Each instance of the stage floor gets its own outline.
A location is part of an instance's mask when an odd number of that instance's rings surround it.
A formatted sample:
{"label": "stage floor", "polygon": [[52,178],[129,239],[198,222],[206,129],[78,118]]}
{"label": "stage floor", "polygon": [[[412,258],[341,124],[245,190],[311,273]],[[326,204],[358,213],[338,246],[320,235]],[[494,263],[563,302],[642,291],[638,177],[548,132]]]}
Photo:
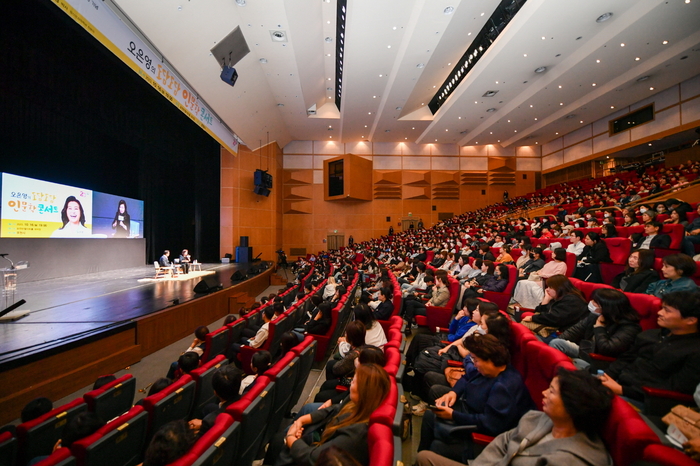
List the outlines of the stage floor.
{"label": "stage floor", "polygon": [[[188,280],[145,282],[137,281],[154,275],[153,265],[25,283],[19,278],[15,299],[28,301],[19,309],[32,311],[29,315],[17,321],[0,323],[0,371],[8,364],[33,354],[76,341],[129,324],[134,319],[159,311],[172,305],[178,299],[180,304],[200,297],[192,289],[203,277],[194,277]],[[251,264],[202,264],[202,271],[215,271],[213,277],[226,288],[243,282],[232,283],[229,278],[237,269],[246,274]]]}

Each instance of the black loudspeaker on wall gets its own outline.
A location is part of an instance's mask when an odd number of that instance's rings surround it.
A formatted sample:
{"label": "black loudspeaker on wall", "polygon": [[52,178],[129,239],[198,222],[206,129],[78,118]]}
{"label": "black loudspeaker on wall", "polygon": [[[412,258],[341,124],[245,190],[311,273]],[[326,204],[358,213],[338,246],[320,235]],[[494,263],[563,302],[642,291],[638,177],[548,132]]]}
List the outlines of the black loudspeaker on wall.
{"label": "black loudspeaker on wall", "polygon": [[204,294],[213,292],[223,288],[222,284],[217,281],[215,277],[204,277],[194,288],[194,292],[198,294]]}
{"label": "black loudspeaker on wall", "polygon": [[239,270],[240,271],[236,271],[231,277],[231,281],[240,281],[244,279],[245,279],[245,275]]}

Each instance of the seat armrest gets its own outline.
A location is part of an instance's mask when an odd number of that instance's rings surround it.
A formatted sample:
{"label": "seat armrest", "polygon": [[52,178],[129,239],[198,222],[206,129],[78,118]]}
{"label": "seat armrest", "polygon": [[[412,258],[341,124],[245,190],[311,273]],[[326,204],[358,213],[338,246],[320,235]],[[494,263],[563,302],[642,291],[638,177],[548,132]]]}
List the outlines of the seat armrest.
{"label": "seat armrest", "polygon": [[487,445],[495,438],[490,436],[474,432],[473,434],[472,432],[472,439],[475,444],[480,445]]}
{"label": "seat armrest", "polygon": [[694,400],[692,395],[690,395],[674,391],[668,390],[649,387],[642,387],[646,397],[647,396],[672,399],[681,402],[693,402]]}
{"label": "seat armrest", "polygon": [[449,360],[446,362],[448,363],[448,367],[462,367],[463,365],[463,363],[459,361]]}
{"label": "seat armrest", "polygon": [[589,353],[589,356],[593,359],[600,361],[615,362],[616,358],[608,356],[605,356],[597,353]]}

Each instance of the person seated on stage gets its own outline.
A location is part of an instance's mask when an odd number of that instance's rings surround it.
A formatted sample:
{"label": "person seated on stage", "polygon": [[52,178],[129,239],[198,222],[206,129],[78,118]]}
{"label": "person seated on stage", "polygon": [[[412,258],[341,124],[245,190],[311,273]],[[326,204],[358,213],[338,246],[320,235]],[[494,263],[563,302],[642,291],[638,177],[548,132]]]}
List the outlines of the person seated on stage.
{"label": "person seated on stage", "polygon": [[158,262],[161,267],[172,267],[172,265],[169,260],[170,251],[169,250],[165,250],[162,256],[160,257]]}
{"label": "person seated on stage", "polygon": [[[610,413],[613,395],[594,377],[584,371],[570,371],[559,367],[557,374],[543,394],[542,412],[534,410],[527,412],[519,421],[517,427],[498,436],[474,459],[469,462],[470,466],[525,465],[546,464],[551,465],[588,466],[592,465],[611,466],[612,461],[599,435]],[[431,451],[425,450],[418,453],[417,466],[461,466],[459,463]]]}
{"label": "person seated on stage", "polygon": [[183,249],[179,258],[180,264],[182,264],[184,270],[184,274],[188,274],[189,272],[189,265],[191,261],[191,256],[188,251],[187,249]]}
{"label": "person seated on stage", "polygon": [[193,432],[184,420],[172,421],[162,426],[154,435],[145,453],[144,460],[141,466],[165,466],[173,462],[186,454],[195,443],[196,438]]}
{"label": "person seated on stage", "polygon": [[220,367],[212,376],[212,386],[214,393],[219,401],[216,405],[213,403],[205,406],[202,410],[204,415],[202,419],[193,419],[189,421],[189,426],[196,435],[200,436],[206,433],[214,424],[217,416],[225,411],[226,408],[240,399],[241,384],[244,373],[233,365],[229,364]]}
{"label": "person seated on stage", "polygon": [[474,459],[470,433],[453,438],[446,432],[450,427],[468,425],[476,426],[475,432],[495,436],[515,427],[524,414],[535,407],[533,402],[519,372],[510,365],[510,355],[508,349],[493,335],[474,334],[464,339],[465,348],[470,352],[469,361],[465,361],[466,372],[446,394],[435,400],[436,411],[425,411],[421,428],[421,436],[418,451],[429,450],[447,456],[456,461]]}
{"label": "person seated on stage", "polygon": [[642,236],[637,242],[633,244],[632,249],[646,249],[665,248],[669,248],[671,243],[671,239],[669,235],[661,233],[660,232],[662,228],[662,223],[656,221],[652,221],[644,224],[644,230],[645,236]]}
{"label": "person seated on stage", "polygon": [[643,386],[675,391],[692,395],[700,380],[700,336],[698,324],[700,317],[700,291],[678,291],[663,295],[661,311],[659,310],[657,323],[662,328],[647,330],[639,333],[631,349],[622,355],[606,369],[604,374],[601,378],[602,382],[616,394],[640,404],[644,401]]}
{"label": "person seated on stage", "polygon": [[172,364],[166,376],[168,378],[175,381],[185,374],[188,374],[199,367],[200,361],[199,355],[195,352],[185,352],[179,357],[177,361]]}
{"label": "person seated on stage", "polygon": [[[94,412],[84,411],[75,416],[65,425],[60,438],[53,447],[53,452],[61,448],[70,448],[73,443],[91,435],[106,424]],[[33,458],[27,465],[31,466],[47,458],[49,456],[39,456]]]}
{"label": "person seated on stage", "polygon": [[272,358],[270,352],[264,350],[255,353],[251,359],[251,369],[254,373],[246,376],[241,382],[239,392],[240,396],[244,394],[248,391],[259,376],[264,374],[271,366]]}

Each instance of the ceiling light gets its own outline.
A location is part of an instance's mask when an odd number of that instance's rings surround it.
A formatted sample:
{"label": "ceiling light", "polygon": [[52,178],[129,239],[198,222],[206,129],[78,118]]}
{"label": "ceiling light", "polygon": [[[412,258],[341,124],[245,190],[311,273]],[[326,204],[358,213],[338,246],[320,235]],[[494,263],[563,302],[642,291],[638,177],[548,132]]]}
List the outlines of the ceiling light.
{"label": "ceiling light", "polygon": [[649,88],[651,92],[652,91],[654,90],[654,87],[651,87]]}
{"label": "ceiling light", "polygon": [[575,114],[569,114],[571,115],[568,115],[564,118],[568,119],[571,119],[575,117]]}
{"label": "ceiling light", "polygon": [[459,118],[458,116],[458,120],[461,120],[462,119],[461,115]]}
{"label": "ceiling light", "polygon": [[451,63],[448,63],[448,66],[451,66]]}
{"label": "ceiling light", "polygon": [[372,97],[376,99],[376,95],[375,95]]}
{"label": "ceiling light", "polygon": [[470,36],[472,33],[470,32],[466,35]]}
{"label": "ceiling light", "polygon": [[394,108],[399,111],[403,109],[402,108],[401,106]]}
{"label": "ceiling light", "polygon": [[558,88],[561,89],[562,87],[563,86],[559,85]]}
{"label": "ceiling light", "polygon": [[665,39],[662,43],[663,45],[667,45],[668,43],[667,39],[666,41]]}
{"label": "ceiling light", "polygon": [[327,37],[324,39],[326,43],[330,43],[334,40],[330,37]]}
{"label": "ceiling light", "polygon": [[544,36],[542,36],[541,39],[544,40],[547,38]]}
{"label": "ceiling light", "polygon": [[490,132],[491,136],[493,133],[494,132]]}
{"label": "ceiling light", "polygon": [[595,87],[596,85],[596,83],[592,83],[592,86]]}
{"label": "ceiling light", "polygon": [[495,112],[496,110],[496,108],[490,108],[485,111],[487,112]]}
{"label": "ceiling light", "polygon": [[328,19],[327,24],[331,24],[331,21],[329,20]]}
{"label": "ceiling light", "polygon": [[415,127],[412,127],[412,130],[415,130]]}
{"label": "ceiling light", "polygon": [[284,104],[282,103],[278,103],[277,106],[280,107],[284,107]]}
{"label": "ceiling light", "polygon": [[371,115],[371,112],[368,112],[368,115]]}
{"label": "ceiling light", "polygon": [[555,135],[558,135],[560,133],[556,132]]}
{"label": "ceiling light", "polygon": [[534,118],[535,121],[539,120],[537,119],[539,118]]}
{"label": "ceiling light", "polygon": [[260,63],[264,64],[268,63],[267,59],[263,58],[260,58],[259,61]]}
{"label": "ceiling light", "polygon": [[530,104],[530,108],[533,108],[533,106],[534,105]]}
{"label": "ceiling light", "polygon": [[482,96],[485,97],[492,97],[496,95],[499,91],[497,90],[489,90]]}
{"label": "ceiling light", "polygon": [[328,78],[328,81],[331,81],[331,78]]}
{"label": "ceiling light", "polygon": [[406,140],[409,138],[405,137],[405,141]]}
{"label": "ceiling light", "polygon": [[390,49],[391,47],[391,45],[388,45],[387,48]]}
{"label": "ceiling light", "polygon": [[525,57],[527,57],[527,54],[522,55]]}
{"label": "ceiling light", "polygon": [[510,121],[512,120],[507,120],[508,123],[512,122]]}
{"label": "ceiling light", "polygon": [[608,12],[599,16],[596,20],[597,23],[601,23],[606,21],[612,17],[613,15],[613,13],[612,12]]}
{"label": "ceiling light", "polygon": [[395,30],[398,28],[395,26],[391,28],[393,29],[391,30]]}
{"label": "ceiling light", "polygon": [[500,139],[496,141],[500,143],[501,142]]}
{"label": "ceiling light", "polygon": [[383,78],[383,74],[379,74],[380,79],[382,76]]}
{"label": "ceiling light", "polygon": [[647,80],[651,77],[648,75],[644,76],[643,76],[637,79],[637,82],[642,82]]}
{"label": "ceiling light", "polygon": [[612,106],[609,108],[613,109],[616,107]]}
{"label": "ceiling light", "polygon": [[365,125],[363,126],[366,128],[369,126]]}
{"label": "ceiling light", "polygon": [[685,3],[688,4],[690,3],[690,0],[685,0]]}
{"label": "ceiling light", "polygon": [[620,46],[623,47],[625,46],[625,43],[621,43]]}
{"label": "ceiling light", "polygon": [[[178,11],[182,11],[182,6],[178,6],[177,9]],[[244,3],[245,5],[245,2]]]}
{"label": "ceiling light", "polygon": [[600,63],[600,60],[598,59],[597,58],[596,63]]}
{"label": "ceiling light", "polygon": [[546,67],[542,66],[540,67],[539,67],[534,70],[536,74],[537,73],[542,73],[546,71],[547,69]]}
{"label": "ceiling light", "polygon": [[425,64],[424,63],[420,63],[415,66],[420,69],[421,69],[425,67]]}
{"label": "ceiling light", "polygon": [[447,6],[443,11],[444,14],[446,15],[450,15],[454,12],[455,8],[452,6]]}
{"label": "ceiling light", "polygon": [[514,130],[515,133],[517,133],[517,130]]}
{"label": "ceiling light", "polygon": [[328,57],[329,57],[332,55],[329,53],[325,55]]}
{"label": "ceiling light", "polygon": [[635,61],[639,61],[640,59],[640,57],[636,57],[635,60]]}
{"label": "ceiling light", "polygon": [[583,124],[583,120],[581,120],[580,123]]}
{"label": "ceiling light", "polygon": [[648,146],[652,146],[652,143],[648,143]]}
{"label": "ceiling light", "polygon": [[562,102],[561,101],[559,105],[562,106],[565,104]]}
{"label": "ceiling light", "polygon": [[447,132],[450,130],[446,129],[444,130]]}
{"label": "ceiling light", "polygon": [[495,81],[496,84],[499,84],[499,81]]}

